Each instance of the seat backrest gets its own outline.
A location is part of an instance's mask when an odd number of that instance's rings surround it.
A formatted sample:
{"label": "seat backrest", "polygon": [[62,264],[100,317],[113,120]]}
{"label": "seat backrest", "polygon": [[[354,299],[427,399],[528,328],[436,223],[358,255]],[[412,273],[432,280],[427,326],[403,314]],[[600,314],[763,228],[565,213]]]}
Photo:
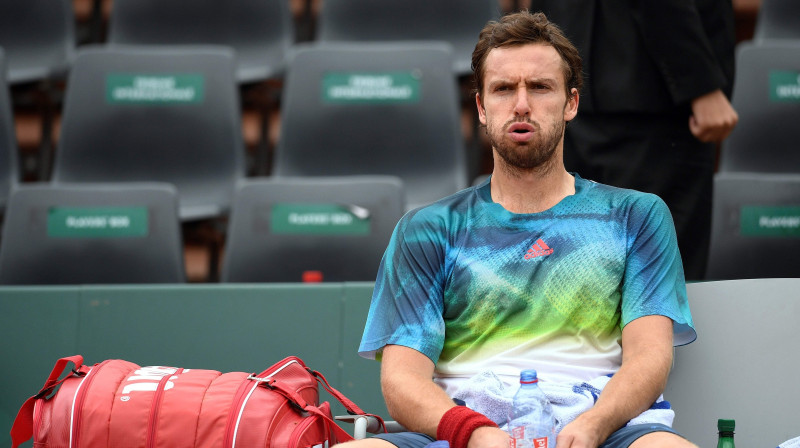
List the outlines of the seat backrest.
{"label": "seat backrest", "polygon": [[401,2],[366,0],[325,0],[322,5],[318,20],[317,40],[322,42],[351,41],[372,42],[381,41],[436,40],[446,41],[453,46],[453,71],[458,75],[468,75],[471,71],[471,55],[477,40],[478,34],[488,21],[497,19],[500,14],[498,0],[475,0],[471,1],[451,0],[405,0]]}
{"label": "seat backrest", "polygon": [[800,117],[800,39],[791,41],[742,42],[737,48],[737,65],[732,102],[739,115],[739,122],[723,145],[719,171],[777,172],[800,173],[800,127],[797,122]]}
{"label": "seat backrest", "polygon": [[172,185],[156,183],[131,184],[89,184],[77,185],[23,184],[12,192],[7,208],[0,247],[0,284],[15,285],[134,283],[176,283],[185,281],[184,259],[180,225],[177,215],[177,193]]}
{"label": "seat backrest", "polygon": [[714,190],[712,210],[712,232],[706,278],[710,280],[781,277],[800,277],[800,173],[793,175],[746,173],[718,173],[714,179]]}
{"label": "seat backrest", "polygon": [[75,17],[71,0],[27,0],[23,1],[0,1],[0,46],[5,49],[8,60],[8,84],[42,80],[65,75],[68,70],[76,48]]}
{"label": "seat backrest", "polygon": [[400,179],[392,176],[348,176],[342,177],[282,178],[251,180],[242,183],[237,193],[230,220],[221,277],[222,282],[374,281],[383,254],[388,244],[394,227],[404,212],[403,186]]}
{"label": "seat backrest", "polygon": [[294,32],[289,3],[284,0],[236,0],[214,1],[180,0],[114,0],[109,20],[108,42],[112,44],[136,44],[140,45],[163,44],[206,44],[227,45],[235,50],[237,61],[237,80],[241,82],[258,81],[275,77],[283,73],[285,53],[294,42]]}
{"label": "seat backrest", "polygon": [[716,447],[717,436],[716,425],[719,418],[736,420],[735,441],[738,446],[776,447],[781,443],[800,435],[797,406],[800,401],[800,389],[797,385],[797,373],[800,369],[800,356],[796,355],[800,342],[800,334],[797,330],[797,318],[800,314],[800,279],[755,279],[692,283],[687,285],[689,303],[699,338],[689,345],[676,348],[674,365],[663,397],[671,403],[676,414],[673,427],[700,447]]}
{"label": "seat backrest", "polygon": [[753,38],[756,40],[767,39],[800,39],[800,2],[793,0],[761,0],[755,25]]}
{"label": "seat backrest", "polygon": [[450,70],[450,52],[447,44],[435,42],[373,44],[361,43],[309,45],[299,49],[290,62],[283,90],[280,138],[274,155],[273,174],[277,176],[306,176],[366,174],[395,175],[403,180],[410,206],[428,203],[468,186],[464,141],[460,127],[456,79]]}
{"label": "seat backrest", "polygon": [[223,47],[188,47],[90,47],[79,52],[68,81],[59,144],[55,156],[53,180],[63,182],[160,181],[174,184],[179,191],[181,219],[186,220],[220,216],[228,211],[236,181],[245,174],[239,91],[234,78],[234,56],[230,49]]}
{"label": "seat backrest", "polygon": [[0,215],[2,215],[2,211],[5,206],[10,191],[17,183],[19,179],[18,153],[18,149],[14,125],[14,121],[13,110],[11,104],[9,87],[6,83],[6,66],[3,48],[0,46]]}

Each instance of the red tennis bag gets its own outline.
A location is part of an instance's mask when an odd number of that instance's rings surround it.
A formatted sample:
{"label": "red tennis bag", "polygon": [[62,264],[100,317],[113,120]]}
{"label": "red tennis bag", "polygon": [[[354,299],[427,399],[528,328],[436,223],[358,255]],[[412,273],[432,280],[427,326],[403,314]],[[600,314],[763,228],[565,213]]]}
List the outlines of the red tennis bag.
{"label": "red tennis bag", "polygon": [[[335,443],[353,439],[332,420],[329,403],[319,404],[319,383],[352,414],[364,414],[355,404],[329,385],[321,374],[308,368],[298,357],[288,357],[258,374],[177,368],[160,366],[142,367],[123,360],[108,360],[92,366],[83,366],[83,358],[79,355],[59,359],[41,391],[26,401],[20,410],[11,430],[13,448],[33,437],[35,448],[167,447],[171,448],[242,447],[303,448],[325,448]],[[71,374],[59,379],[70,362],[76,365]]]}

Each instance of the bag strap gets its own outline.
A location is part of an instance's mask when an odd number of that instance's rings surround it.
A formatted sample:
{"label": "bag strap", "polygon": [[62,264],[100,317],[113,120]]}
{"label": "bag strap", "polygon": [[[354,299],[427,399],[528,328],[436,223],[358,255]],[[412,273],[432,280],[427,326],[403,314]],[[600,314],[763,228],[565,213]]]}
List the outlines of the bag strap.
{"label": "bag strap", "polygon": [[15,419],[10,432],[12,443],[12,448],[16,448],[23,443],[33,437],[33,416],[35,403],[37,399],[47,396],[59,385],[71,376],[67,376],[59,380],[59,378],[69,363],[75,364],[75,373],[85,373],[83,363],[83,356],[77,355],[68,357],[60,358],[56,363],[41,390],[35,395],[26,400],[20,409]]}
{"label": "bag strap", "polygon": [[[282,395],[288,402],[302,411],[308,412],[321,417],[328,422],[335,434],[339,442],[353,440],[352,436],[338,426],[335,420],[319,409],[319,407],[312,403],[307,403],[293,388],[285,386],[283,381],[272,378],[261,380],[262,385]],[[373,414],[366,414],[353,402],[337,390],[330,385],[321,373],[307,369],[327,391],[343,405],[350,414],[371,416],[379,422],[381,428],[386,432],[385,423],[381,417]]]}

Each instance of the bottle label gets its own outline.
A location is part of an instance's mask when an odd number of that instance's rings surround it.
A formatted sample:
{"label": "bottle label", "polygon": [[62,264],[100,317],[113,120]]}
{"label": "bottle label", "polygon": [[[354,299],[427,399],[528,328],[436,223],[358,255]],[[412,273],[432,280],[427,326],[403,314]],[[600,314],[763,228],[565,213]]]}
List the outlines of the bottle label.
{"label": "bottle label", "polygon": [[528,439],[525,434],[525,426],[521,426],[512,429],[511,434],[512,437],[510,447],[513,448],[552,448],[548,446],[548,437],[536,437]]}

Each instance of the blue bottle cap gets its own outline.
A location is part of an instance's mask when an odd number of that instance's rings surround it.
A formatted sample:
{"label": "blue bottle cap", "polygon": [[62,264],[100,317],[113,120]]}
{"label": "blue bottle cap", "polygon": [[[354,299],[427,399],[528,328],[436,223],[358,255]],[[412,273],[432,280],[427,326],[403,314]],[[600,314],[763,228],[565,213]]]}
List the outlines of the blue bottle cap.
{"label": "blue bottle cap", "polygon": [[533,369],[527,369],[520,372],[520,383],[527,384],[539,382],[538,381],[537,371]]}

